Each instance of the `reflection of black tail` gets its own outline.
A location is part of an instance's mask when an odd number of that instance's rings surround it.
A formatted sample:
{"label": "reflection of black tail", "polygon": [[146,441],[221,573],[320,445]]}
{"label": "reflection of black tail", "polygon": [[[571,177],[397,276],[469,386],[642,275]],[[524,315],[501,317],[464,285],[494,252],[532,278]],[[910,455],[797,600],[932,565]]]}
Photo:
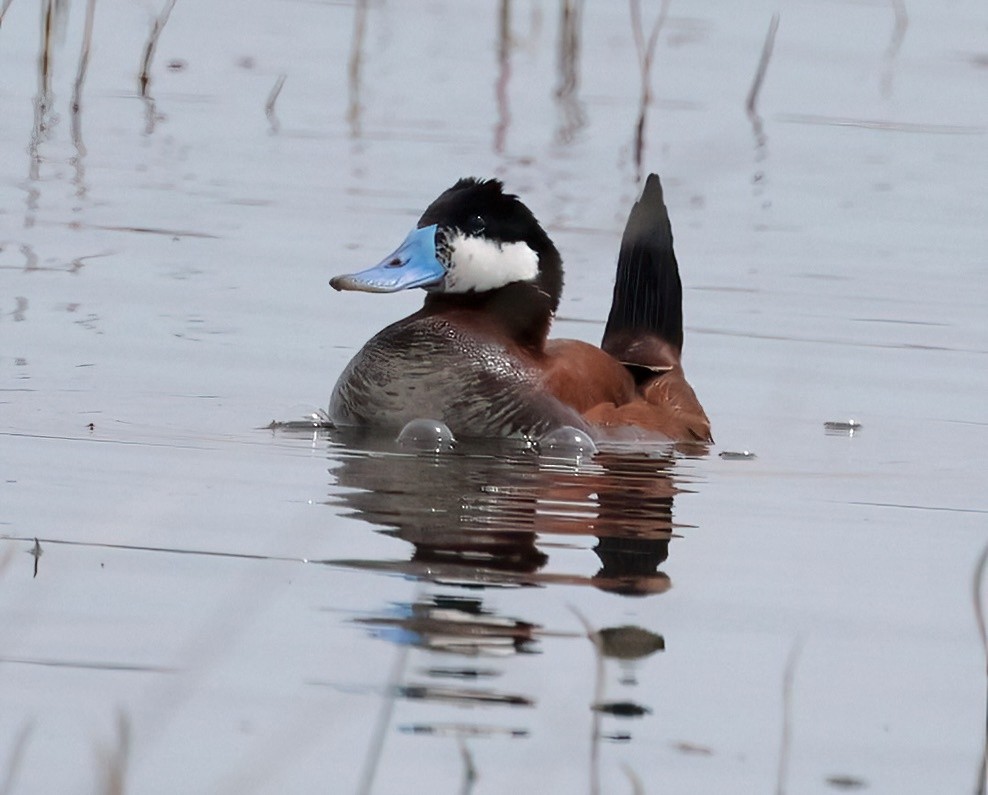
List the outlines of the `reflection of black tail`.
{"label": "reflection of black tail", "polygon": [[671,226],[658,175],[649,174],[641,197],[632,208],[621,242],[612,304],[601,347],[619,360],[649,367],[665,365],[664,357],[653,357],[659,348],[670,346],[679,354],[683,344],[682,288],[674,250]]}

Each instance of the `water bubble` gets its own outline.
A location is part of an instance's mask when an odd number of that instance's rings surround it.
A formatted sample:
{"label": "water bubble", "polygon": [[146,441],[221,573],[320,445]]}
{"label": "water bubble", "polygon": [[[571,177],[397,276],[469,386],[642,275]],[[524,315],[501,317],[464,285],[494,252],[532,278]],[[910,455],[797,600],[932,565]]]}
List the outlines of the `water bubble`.
{"label": "water bubble", "polygon": [[403,428],[397,437],[398,444],[405,449],[414,451],[439,453],[451,450],[456,442],[453,434],[449,427],[439,420],[420,418],[408,422]]}
{"label": "water bubble", "polygon": [[544,435],[539,441],[538,446],[539,452],[543,455],[557,458],[578,459],[585,456],[593,456],[597,451],[597,446],[586,432],[570,426],[563,426]]}

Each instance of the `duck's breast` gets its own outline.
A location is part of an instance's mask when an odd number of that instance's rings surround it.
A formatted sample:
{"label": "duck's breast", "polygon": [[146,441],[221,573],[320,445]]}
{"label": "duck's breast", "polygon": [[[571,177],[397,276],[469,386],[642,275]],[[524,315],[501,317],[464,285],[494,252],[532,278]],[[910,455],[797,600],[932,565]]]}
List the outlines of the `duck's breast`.
{"label": "duck's breast", "polygon": [[458,435],[480,437],[525,435],[534,437],[566,424],[586,430],[587,425],[580,415],[544,389],[544,377],[534,361],[483,329],[471,328],[436,315],[406,319],[386,328],[367,342],[343,371],[333,391],[330,407],[331,420],[340,425],[365,425],[386,428],[400,427],[415,418],[440,419]]}

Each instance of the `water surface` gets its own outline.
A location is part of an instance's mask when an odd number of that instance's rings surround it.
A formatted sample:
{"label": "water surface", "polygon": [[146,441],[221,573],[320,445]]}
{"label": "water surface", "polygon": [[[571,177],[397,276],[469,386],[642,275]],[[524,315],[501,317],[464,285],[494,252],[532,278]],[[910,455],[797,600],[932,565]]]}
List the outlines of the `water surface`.
{"label": "water surface", "polygon": [[[986,11],[981,3],[754,3],[673,4],[657,38],[639,167],[640,70],[626,4],[488,3],[175,3],[155,49],[145,98],[137,77],[158,3],[97,2],[79,114],[71,110],[87,4],[69,3],[56,17],[47,80],[39,56],[46,51],[38,5],[14,0],[0,25],[0,698],[0,791],[112,793],[116,774],[127,792],[610,792],[633,791],[951,792],[976,790],[984,747],[985,663],[973,619],[972,574],[985,539],[984,451],[988,442],[985,293]],[[413,455],[386,439],[264,430],[324,407],[341,368],[370,334],[418,306],[421,295],[336,295],[326,281],[392,251],[434,196],[462,175],[499,176],[535,210],[564,254],[568,277],[554,334],[598,342],[607,312],[615,255],[640,168],[662,173],[685,285],[686,370],[712,419],[717,444],[708,450],[626,449],[577,463],[545,460],[520,447],[461,446],[450,456]],[[744,106],[773,13],[780,23],[753,117]],[[860,429],[828,432],[824,423],[852,419]],[[661,9],[644,4],[645,38]]]}

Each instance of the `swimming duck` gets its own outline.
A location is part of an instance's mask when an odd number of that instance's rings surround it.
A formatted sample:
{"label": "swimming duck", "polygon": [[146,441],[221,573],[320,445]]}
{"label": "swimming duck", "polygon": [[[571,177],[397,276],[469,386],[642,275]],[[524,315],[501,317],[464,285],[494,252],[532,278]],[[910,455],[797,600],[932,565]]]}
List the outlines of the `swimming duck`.
{"label": "swimming duck", "polygon": [[621,242],[613,300],[600,348],[577,340],[548,340],[548,331],[561,297],[563,274],[561,255],[530,210],[497,179],[462,178],[432,202],[400,246],[377,265],[358,273],[337,276],[329,283],[337,290],[392,292],[419,287],[427,292],[422,309],[380,331],[352,358],[334,387],[329,412],[335,425],[398,428],[417,417],[442,420],[458,437],[536,437],[568,425],[599,439],[628,432],[659,436],[674,441],[711,441],[710,422],[684,375],[680,359],[683,341],[682,289],[659,177],[652,173],[631,213]]}

